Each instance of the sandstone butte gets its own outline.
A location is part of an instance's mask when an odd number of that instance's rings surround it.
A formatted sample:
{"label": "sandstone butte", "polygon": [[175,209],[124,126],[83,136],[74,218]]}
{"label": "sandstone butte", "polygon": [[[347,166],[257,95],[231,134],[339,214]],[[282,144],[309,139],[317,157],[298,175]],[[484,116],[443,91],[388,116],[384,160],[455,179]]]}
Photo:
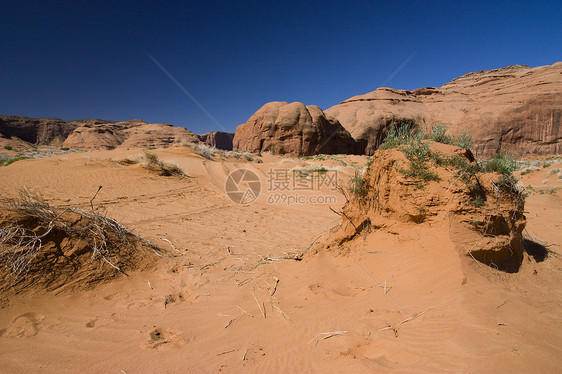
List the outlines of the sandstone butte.
{"label": "sandstone butte", "polygon": [[559,154],[562,149],[562,132],[560,126],[562,111],[562,61],[552,65],[533,68],[517,65],[504,68],[466,74],[438,88],[426,87],[411,91],[380,88],[372,92],[350,98],[337,105],[326,110],[326,114],[335,117],[351,134],[366,154],[372,155],[382,142],[389,127],[394,124],[408,123],[427,129],[439,122],[448,127],[450,133],[457,134],[467,131],[474,141],[472,148],[476,155],[487,157],[499,152],[510,151],[517,155],[534,154]]}
{"label": "sandstone butte", "polygon": [[355,153],[356,144],[350,135],[337,120],[325,115],[319,107],[311,105],[306,106],[302,103],[298,102],[289,103],[285,102],[271,102],[266,104],[250,117],[247,122],[237,127],[233,142],[234,150],[256,152],[256,153],[269,151],[278,154],[290,154],[296,156],[306,156],[318,154],[333,154],[344,153],[351,154]]}

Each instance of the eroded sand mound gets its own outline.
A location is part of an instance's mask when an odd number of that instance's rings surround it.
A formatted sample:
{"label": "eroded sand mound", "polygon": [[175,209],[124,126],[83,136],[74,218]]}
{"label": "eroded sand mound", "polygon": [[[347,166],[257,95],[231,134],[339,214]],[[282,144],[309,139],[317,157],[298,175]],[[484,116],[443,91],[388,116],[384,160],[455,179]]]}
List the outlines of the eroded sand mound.
{"label": "eroded sand mound", "polygon": [[34,194],[23,189],[18,197],[2,200],[3,213],[0,217],[0,276],[1,282],[0,293],[17,293],[36,290],[61,291],[69,289],[84,288],[112,279],[120,274],[128,275],[131,270],[148,268],[160,250],[149,242],[134,234],[114,220],[101,215],[94,211],[87,212],[72,208],[53,207]]}
{"label": "eroded sand mound", "polygon": [[416,224],[427,223],[431,225],[443,223],[451,239],[461,254],[470,256],[483,263],[508,272],[517,272],[523,258],[522,233],[525,226],[524,205],[524,193],[513,177],[495,172],[487,172],[486,167],[477,164],[471,151],[434,142],[423,161],[406,156],[408,150],[391,149],[375,151],[373,162],[362,177],[358,176],[352,181],[353,185],[349,189],[349,200],[342,212],[342,226],[335,231],[336,240],[340,243],[350,241],[363,231],[386,227],[395,222]]}

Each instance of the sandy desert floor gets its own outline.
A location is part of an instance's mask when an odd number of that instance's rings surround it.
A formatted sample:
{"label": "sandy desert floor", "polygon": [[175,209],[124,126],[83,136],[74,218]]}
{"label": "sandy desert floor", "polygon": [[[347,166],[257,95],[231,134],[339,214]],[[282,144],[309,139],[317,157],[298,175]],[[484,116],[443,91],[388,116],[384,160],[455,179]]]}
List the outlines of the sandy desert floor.
{"label": "sandy desert floor", "polygon": [[[20,161],[0,169],[0,190],[5,197],[23,186],[39,192],[53,205],[87,208],[99,185],[103,186],[93,203],[130,229],[169,251],[152,270],[133,273],[89,289],[57,294],[38,291],[2,296],[0,314],[1,373],[42,372],[143,373],[208,372],[535,372],[554,373],[562,371],[562,217],[562,183],[556,162],[522,176],[524,186],[532,186],[526,205],[527,217],[526,239],[545,245],[550,252],[540,261],[527,254],[519,273],[502,273],[457,253],[446,229],[447,222],[432,222],[415,225],[398,225],[363,236],[341,251],[307,251],[312,244],[330,241],[330,229],[341,223],[341,218],[330,209],[339,210],[345,202],[343,195],[329,188],[299,194],[337,198],[329,204],[271,204],[266,182],[270,168],[337,168],[340,182],[352,176],[355,168],[367,164],[366,156],[338,156],[341,160],[299,160],[264,154],[262,164],[232,157],[206,160],[184,146],[152,151],[163,160],[176,162],[189,176],[185,178],[160,176],[137,165],[122,166],[115,161],[139,156],[143,150],[95,151]],[[250,205],[237,205],[226,196],[223,188],[230,171],[248,167],[261,177],[263,189],[259,199]],[[300,262],[293,258],[296,253],[305,253]]]}

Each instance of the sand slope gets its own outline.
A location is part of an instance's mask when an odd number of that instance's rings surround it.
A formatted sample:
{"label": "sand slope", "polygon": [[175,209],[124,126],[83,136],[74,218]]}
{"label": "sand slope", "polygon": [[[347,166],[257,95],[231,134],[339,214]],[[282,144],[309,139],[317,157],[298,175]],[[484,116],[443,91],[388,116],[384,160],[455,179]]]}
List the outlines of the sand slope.
{"label": "sand slope", "polygon": [[[229,172],[240,167],[252,169],[265,183],[270,168],[321,167],[339,168],[341,179],[353,175],[353,169],[336,160],[297,160],[264,154],[262,164],[234,158],[205,160],[186,147],[154,151],[163,160],[176,162],[187,174],[188,178],[162,177],[137,165],[123,166],[114,161],[141,155],[141,150],[100,151],[21,161],[0,169],[1,194],[9,194],[23,185],[41,192],[51,204],[86,208],[99,185],[104,186],[93,202],[107,209],[107,214],[149,240],[169,249],[169,239],[179,252],[159,261],[155,270],[136,273],[81,292],[54,295],[38,291],[21,295],[3,295],[0,304],[0,372],[113,372],[117,373],[192,372],[558,372],[562,364],[561,261],[554,252],[540,263],[528,255],[518,274],[501,273],[458,254],[445,229],[446,222],[415,225],[397,224],[355,240],[342,251],[308,252],[301,261],[291,259],[296,252],[306,252],[315,239],[329,240],[330,229],[342,222],[325,204],[269,205],[266,193],[248,207],[232,203],[222,190]],[[531,193],[527,205],[527,233],[560,254],[560,191],[552,194]],[[534,184],[542,188],[562,185],[553,173],[543,186],[544,177],[560,163],[523,176],[525,185]],[[337,202],[329,205],[337,211],[345,201],[337,192],[324,189],[321,195],[338,195]],[[344,156],[347,163],[366,164],[365,156]]]}

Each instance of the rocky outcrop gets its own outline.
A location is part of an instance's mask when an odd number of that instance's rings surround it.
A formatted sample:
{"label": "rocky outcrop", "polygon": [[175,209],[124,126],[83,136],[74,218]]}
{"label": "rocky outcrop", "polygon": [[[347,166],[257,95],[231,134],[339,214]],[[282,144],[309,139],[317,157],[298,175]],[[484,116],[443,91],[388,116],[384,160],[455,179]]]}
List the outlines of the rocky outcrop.
{"label": "rocky outcrop", "polygon": [[415,125],[423,122],[427,114],[426,107],[416,95],[409,91],[386,88],[380,88],[372,92],[364,95],[353,97],[325,111],[327,114],[336,118],[350,133],[364,153],[371,155],[380,145],[383,141],[389,128],[394,125],[407,124]]}
{"label": "rocky outcrop", "polygon": [[327,115],[335,117],[352,135],[366,153],[371,155],[377,149],[390,125],[407,122],[426,129],[439,122],[449,127],[449,133],[456,134],[466,131],[473,136],[475,154],[486,157],[508,150],[516,154],[559,154],[562,150],[562,132],[561,128],[562,106],[562,61],[552,65],[533,68],[519,65],[498,69],[467,74],[438,88],[428,87],[410,91],[381,88],[367,94],[353,97],[325,111]]}
{"label": "rocky outcrop", "polygon": [[205,134],[199,135],[200,141],[211,147],[217,148],[218,149],[230,151],[233,150],[233,142],[234,134],[225,132],[217,131],[213,131],[215,132],[210,132]]}
{"label": "rocky outcrop", "polygon": [[13,116],[0,116],[0,133],[3,137],[8,138],[16,137],[26,142],[34,144],[57,145],[62,144],[67,137],[80,125],[74,122],[69,122],[54,118],[36,118]]}
{"label": "rocky outcrop", "polygon": [[278,154],[288,154],[296,156],[302,156],[320,154],[356,153],[356,144],[351,136],[338,121],[326,115],[319,107],[311,105],[307,106],[299,102],[288,103],[284,102],[271,102],[266,104],[261,108],[245,123],[238,126],[233,141],[233,150],[256,152],[256,153],[269,151]]}
{"label": "rocky outcrop", "polygon": [[2,137],[8,139],[16,137],[34,145],[43,145],[60,146],[75,149],[89,150],[98,149],[130,148],[167,147],[173,144],[182,143],[197,143],[201,142],[198,136],[187,129],[166,124],[150,124],[141,120],[133,120],[118,122],[107,121],[96,119],[69,121],[47,118],[36,118],[9,116],[0,116],[0,133]]}

